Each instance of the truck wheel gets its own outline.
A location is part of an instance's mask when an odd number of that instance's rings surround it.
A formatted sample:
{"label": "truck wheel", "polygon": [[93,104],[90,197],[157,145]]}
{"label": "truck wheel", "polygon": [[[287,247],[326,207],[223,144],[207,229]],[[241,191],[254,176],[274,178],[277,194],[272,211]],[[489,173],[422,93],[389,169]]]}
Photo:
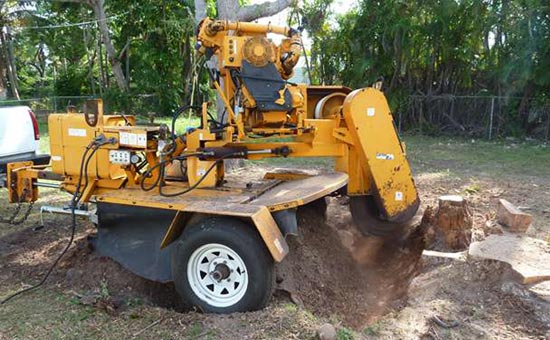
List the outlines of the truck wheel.
{"label": "truck wheel", "polygon": [[272,293],[274,277],[274,266],[272,258],[254,227],[236,219],[221,217],[209,217],[187,226],[174,246],[171,256],[171,270],[177,292],[187,302],[204,312],[215,313],[228,313],[255,310],[265,307]]}

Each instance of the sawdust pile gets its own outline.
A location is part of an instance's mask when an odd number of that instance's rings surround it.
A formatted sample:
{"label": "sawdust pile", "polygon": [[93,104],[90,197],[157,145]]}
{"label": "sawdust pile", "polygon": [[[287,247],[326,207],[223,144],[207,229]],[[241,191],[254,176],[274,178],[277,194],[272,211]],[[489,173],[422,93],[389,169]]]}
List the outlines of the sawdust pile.
{"label": "sawdust pile", "polygon": [[[375,321],[389,311],[403,306],[407,298],[407,291],[412,279],[419,273],[421,252],[424,248],[422,228],[400,240],[385,243],[381,239],[363,237],[355,229],[347,206],[339,199],[330,198],[325,219],[322,206],[317,203],[298,210],[299,237],[288,237],[291,252],[283,262],[277,265],[277,297],[288,295],[292,301],[319,316],[329,317],[335,315],[347,326],[360,328]],[[97,256],[89,246],[86,237],[81,237],[74,248],[61,264],[65,276],[58,279],[73,291],[97,294],[102,285],[107,286],[112,295],[125,300],[137,297],[152,304],[181,311],[189,310],[186,305],[179,299],[172,284],[161,284],[137,277],[109,258]]]}
{"label": "sawdust pile", "polygon": [[417,228],[403,239],[386,242],[378,238],[364,237],[355,231],[351,217],[343,199],[330,198],[326,220],[319,206],[307,206],[298,212],[300,236],[288,238],[291,252],[277,268],[278,288],[289,293],[293,301],[319,315],[326,316],[337,315],[349,326],[358,328],[370,323],[389,311],[402,305],[406,300],[408,286],[420,269],[420,259],[424,244],[424,233],[422,228]]}
{"label": "sawdust pile", "polygon": [[161,307],[184,311],[188,309],[178,296],[172,283],[165,284],[152,281],[142,278],[132,273],[110,258],[99,256],[93,251],[87,236],[79,239],[76,243],[74,250],[62,261],[60,266],[65,274],[61,279],[67,287],[79,294],[83,293],[94,296],[105,294],[99,290],[107,290],[116,300],[127,301],[134,299],[140,299]]}

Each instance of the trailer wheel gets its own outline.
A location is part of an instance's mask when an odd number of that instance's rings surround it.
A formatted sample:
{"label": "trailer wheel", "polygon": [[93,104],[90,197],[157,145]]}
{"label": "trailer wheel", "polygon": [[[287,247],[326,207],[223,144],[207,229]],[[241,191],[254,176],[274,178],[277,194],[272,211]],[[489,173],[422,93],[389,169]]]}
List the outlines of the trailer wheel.
{"label": "trailer wheel", "polygon": [[187,302],[204,312],[219,313],[241,312],[260,309],[266,305],[271,295],[274,281],[274,266],[272,258],[267,250],[263,241],[252,226],[246,224],[240,220],[222,217],[209,217],[187,226],[175,245],[171,255],[171,269],[176,289],[179,295]]}

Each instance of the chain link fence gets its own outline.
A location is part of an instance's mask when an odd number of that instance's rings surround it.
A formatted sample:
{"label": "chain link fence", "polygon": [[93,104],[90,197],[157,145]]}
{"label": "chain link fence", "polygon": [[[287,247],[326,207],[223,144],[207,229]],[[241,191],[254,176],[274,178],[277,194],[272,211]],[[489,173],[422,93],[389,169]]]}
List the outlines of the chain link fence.
{"label": "chain link fence", "polygon": [[[524,136],[549,141],[550,137],[550,104],[541,104],[534,98],[528,99],[517,97],[441,95],[437,96],[409,96],[395,111],[395,118],[399,131],[413,131],[430,135],[449,135],[491,139],[509,136]],[[65,112],[68,106],[74,106],[81,110],[86,100],[95,98],[91,96],[58,96],[50,97],[0,101],[0,106],[27,105],[38,115],[45,115],[56,112]],[[151,94],[131,95],[124,102],[116,98],[110,99],[104,99],[105,112],[110,113],[118,112],[120,108],[129,103],[130,111],[122,112],[147,116],[152,112],[160,113],[158,96]]]}
{"label": "chain link fence", "polygon": [[[81,111],[86,101],[92,99],[98,98],[94,96],[53,96],[51,97],[35,98],[16,100],[4,100],[0,101],[0,107],[13,106],[29,106],[37,116],[47,115],[51,113],[55,113],[66,112],[69,106],[74,106]],[[133,114],[146,115],[152,112],[160,112],[158,97],[154,94],[141,94],[129,96],[123,100],[104,98],[104,109],[106,113],[115,113],[121,111]],[[128,110],[121,109],[123,106],[129,106],[133,112],[127,112]]]}
{"label": "chain link fence", "polygon": [[479,96],[463,96],[441,95],[439,96],[410,96],[396,111],[396,122],[400,132],[406,130],[417,131],[424,134],[438,135],[443,134],[465,136],[490,139],[509,136],[525,136],[538,139],[549,140],[550,136],[550,104],[540,104],[536,98],[527,99],[518,97]]}

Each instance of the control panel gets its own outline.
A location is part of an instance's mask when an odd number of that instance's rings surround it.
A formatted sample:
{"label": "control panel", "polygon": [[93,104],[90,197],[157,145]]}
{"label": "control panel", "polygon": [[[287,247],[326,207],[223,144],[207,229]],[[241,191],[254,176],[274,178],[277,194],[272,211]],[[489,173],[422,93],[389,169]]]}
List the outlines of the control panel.
{"label": "control panel", "polygon": [[109,150],[109,159],[110,163],[114,164],[123,165],[127,165],[131,164],[132,152],[127,150]]}

